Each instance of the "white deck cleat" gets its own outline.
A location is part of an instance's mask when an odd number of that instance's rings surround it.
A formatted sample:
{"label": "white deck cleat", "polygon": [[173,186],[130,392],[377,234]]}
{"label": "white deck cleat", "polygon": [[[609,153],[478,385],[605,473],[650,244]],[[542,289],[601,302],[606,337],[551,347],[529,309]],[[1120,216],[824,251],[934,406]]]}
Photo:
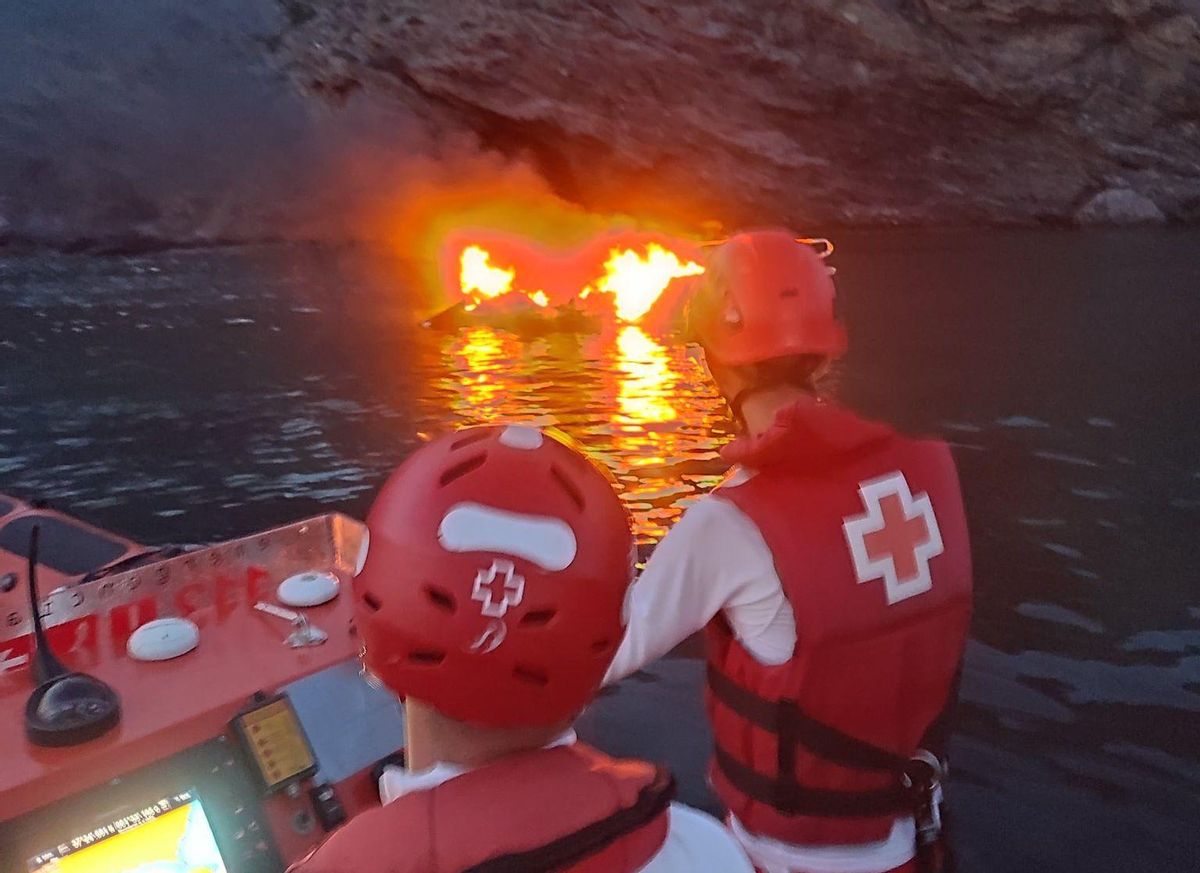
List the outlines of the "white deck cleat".
{"label": "white deck cleat", "polygon": [[334,574],[323,571],[308,571],[288,577],[278,586],[277,595],[281,603],[293,607],[314,607],[328,602],[337,597],[340,589],[340,581]]}
{"label": "white deck cleat", "polygon": [[188,653],[197,647],[199,640],[199,630],[196,624],[187,619],[170,617],[150,621],[136,629],[131,635],[127,643],[127,651],[130,657],[136,660],[149,662],[170,660]]}

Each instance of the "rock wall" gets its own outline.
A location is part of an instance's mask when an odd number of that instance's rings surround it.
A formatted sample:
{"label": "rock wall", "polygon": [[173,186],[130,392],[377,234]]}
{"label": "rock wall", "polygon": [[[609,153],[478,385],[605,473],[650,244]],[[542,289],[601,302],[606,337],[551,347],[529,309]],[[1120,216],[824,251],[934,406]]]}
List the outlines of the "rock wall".
{"label": "rock wall", "polygon": [[266,60],[272,40],[289,21],[273,0],[83,0],[7,4],[0,18],[0,242],[101,250],[284,237],[339,237],[345,235],[343,207],[372,182],[340,172],[342,158],[375,144],[403,144],[415,132],[402,112],[357,100],[334,115],[319,112]]}
{"label": "rock wall", "polygon": [[0,17],[0,242],[94,249],[280,238],[354,238],[371,231],[360,216],[403,199],[406,158],[428,156],[418,175],[456,176],[464,153],[486,169],[510,157],[532,165],[557,193],[580,204],[622,212],[738,224],[776,221],[816,230],[830,224],[1196,221],[1200,209],[1200,0],[503,0],[123,0],[17,4]]}
{"label": "rock wall", "polygon": [[825,224],[1138,222],[1200,219],[1200,3],[1195,0],[674,0],[454,0],[340,0],[323,3],[281,0],[290,21],[274,56],[305,90],[336,105],[359,93],[388,95],[436,131],[470,131],[485,147],[532,159],[560,194],[596,207],[653,209],[664,204],[735,223],[779,221],[802,227]]}

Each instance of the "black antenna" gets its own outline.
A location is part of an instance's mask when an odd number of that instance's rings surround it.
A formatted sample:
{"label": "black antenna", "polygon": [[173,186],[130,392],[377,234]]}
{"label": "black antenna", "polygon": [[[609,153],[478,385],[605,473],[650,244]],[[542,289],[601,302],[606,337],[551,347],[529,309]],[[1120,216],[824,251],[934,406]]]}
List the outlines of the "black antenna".
{"label": "black antenna", "polygon": [[34,626],[34,652],[30,669],[36,685],[40,685],[53,679],[65,676],[70,672],[55,655],[46,639],[40,613],[40,600],[37,583],[37,568],[39,551],[40,525],[34,524],[31,529],[28,552],[27,573],[31,613]]}
{"label": "black antenna", "polygon": [[28,582],[35,643],[31,670],[37,686],[26,704],[25,719],[26,735],[33,744],[44,746],[65,746],[79,744],[103,735],[118,723],[120,716],[120,701],[114,690],[102,681],[86,674],[70,671],[55,655],[46,637],[41,619],[36,577],[37,572],[40,525],[34,524],[31,529],[28,553]]}

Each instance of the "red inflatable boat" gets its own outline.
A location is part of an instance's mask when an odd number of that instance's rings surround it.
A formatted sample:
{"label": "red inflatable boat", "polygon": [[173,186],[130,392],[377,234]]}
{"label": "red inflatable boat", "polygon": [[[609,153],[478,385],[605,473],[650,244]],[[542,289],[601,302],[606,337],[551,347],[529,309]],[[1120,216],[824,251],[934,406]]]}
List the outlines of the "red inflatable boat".
{"label": "red inflatable boat", "polygon": [[[0,869],[17,873],[136,870],[223,873],[278,873],[347,817],[378,801],[371,770],[403,744],[402,715],[397,700],[370,687],[359,675],[349,595],[339,592],[366,551],[366,528],[346,516],[330,514],[219,545],[176,552],[153,550],[65,515],[0,495],[0,794]],[[74,682],[108,690],[99,704],[89,698],[70,713],[55,708]],[[40,640],[30,606],[29,567],[35,527]]]}

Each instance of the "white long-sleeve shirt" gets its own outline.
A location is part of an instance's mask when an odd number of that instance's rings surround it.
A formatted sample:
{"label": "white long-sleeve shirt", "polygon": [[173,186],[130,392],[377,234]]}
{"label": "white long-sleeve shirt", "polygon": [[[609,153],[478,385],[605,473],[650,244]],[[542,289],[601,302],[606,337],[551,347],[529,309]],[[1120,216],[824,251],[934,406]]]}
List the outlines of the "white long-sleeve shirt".
{"label": "white long-sleeve shirt", "polygon": [[656,548],[632,590],[626,634],[608,671],[606,683],[621,679],[669,652],[675,646],[702,628],[721,611],[738,640],[762,663],[774,666],[785,662],[793,655],[796,637],[793,609],[784,594],[770,551],[757,526],[733,504],[712,493],[691,506]]}
{"label": "white long-sleeve shirt", "polygon": [[[784,593],[771,552],[756,524],[717,491],[702,498],[686,512],[656,548],[631,592],[626,635],[606,675],[606,683],[616,682],[662,656],[722,613],[733,634],[752,656],[765,665],[779,665],[792,658],[797,640],[794,612]],[[736,817],[730,817],[729,826],[758,869],[771,873],[879,873],[904,865],[915,853],[915,824],[910,816],[897,818],[888,837],[875,843],[843,846],[804,846],[788,844],[746,831]],[[747,477],[743,473],[728,480],[723,489],[734,487]]]}
{"label": "white long-sleeve shirt", "polygon": [[[753,873],[750,862],[729,831],[707,814],[678,803],[671,803],[668,812],[668,831],[664,845],[638,873]],[[410,792],[430,789],[468,772],[470,768],[446,763],[438,763],[424,770],[413,772],[392,766],[385,770],[379,785],[381,798],[385,804]],[[551,743],[546,748],[572,744],[577,741],[574,731],[569,731]]]}

